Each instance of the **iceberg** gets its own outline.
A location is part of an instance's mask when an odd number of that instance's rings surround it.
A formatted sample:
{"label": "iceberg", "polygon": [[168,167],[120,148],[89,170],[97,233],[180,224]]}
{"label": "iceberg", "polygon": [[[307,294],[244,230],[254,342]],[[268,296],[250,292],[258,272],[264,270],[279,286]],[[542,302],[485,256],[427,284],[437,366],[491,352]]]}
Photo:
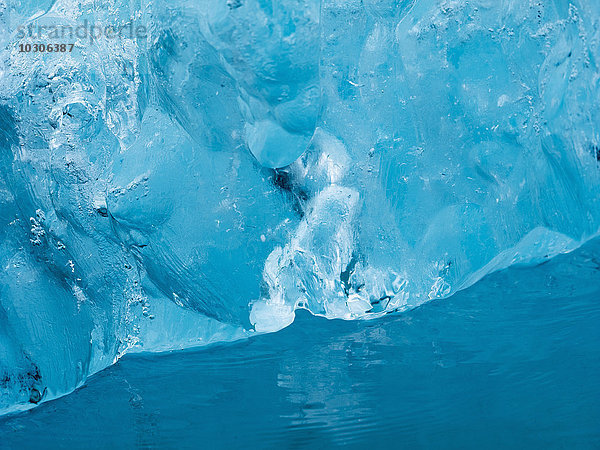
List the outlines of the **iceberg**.
{"label": "iceberg", "polygon": [[[0,375],[0,413],[22,409],[69,392],[128,352],[169,350],[244,338],[257,333],[276,331],[292,323],[298,308],[327,318],[369,319],[407,310],[465,289],[489,273],[517,264],[537,264],[574,249],[598,234],[600,227],[600,77],[600,5],[590,0],[539,2],[475,0],[322,0],[270,2],[259,0],[29,1],[0,2]],[[40,44],[73,44],[71,51],[26,51]]]}

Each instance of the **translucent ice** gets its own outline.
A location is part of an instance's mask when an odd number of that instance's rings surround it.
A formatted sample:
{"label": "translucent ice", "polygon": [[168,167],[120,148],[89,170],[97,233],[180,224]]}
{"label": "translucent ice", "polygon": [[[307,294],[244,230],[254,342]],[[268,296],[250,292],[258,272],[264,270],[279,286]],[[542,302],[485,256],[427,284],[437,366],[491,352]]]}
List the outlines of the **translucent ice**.
{"label": "translucent ice", "polygon": [[[298,307],[331,318],[373,318],[447,296],[478,281],[486,274],[517,263],[536,263],[575,248],[598,233],[600,222],[599,50],[600,6],[592,0],[540,2],[473,0],[340,0],[267,2],[261,0],[141,1],[0,2],[0,179],[0,411],[21,408],[69,391],[127,351],[158,351],[244,337],[255,331],[275,331],[291,323]],[[50,41],[53,27],[83,24],[118,30],[128,23],[145,30],[143,34],[73,38],[73,52],[20,52],[20,45]]]}

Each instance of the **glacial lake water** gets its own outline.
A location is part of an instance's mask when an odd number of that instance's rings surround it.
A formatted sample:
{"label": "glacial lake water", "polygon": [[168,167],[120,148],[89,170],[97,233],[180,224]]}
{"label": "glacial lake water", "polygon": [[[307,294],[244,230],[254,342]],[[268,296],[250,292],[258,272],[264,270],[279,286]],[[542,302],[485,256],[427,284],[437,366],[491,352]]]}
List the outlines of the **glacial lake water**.
{"label": "glacial lake water", "polygon": [[259,336],[245,341],[182,352],[125,356],[115,365],[90,378],[85,386],[69,395],[26,412],[0,418],[0,448],[331,448],[342,446],[349,448],[600,448],[600,241],[596,240],[571,254],[560,256],[538,267],[516,267],[491,275],[473,287],[446,300],[434,301],[407,313],[378,320],[356,322],[330,321],[300,313],[293,325],[277,333]]}

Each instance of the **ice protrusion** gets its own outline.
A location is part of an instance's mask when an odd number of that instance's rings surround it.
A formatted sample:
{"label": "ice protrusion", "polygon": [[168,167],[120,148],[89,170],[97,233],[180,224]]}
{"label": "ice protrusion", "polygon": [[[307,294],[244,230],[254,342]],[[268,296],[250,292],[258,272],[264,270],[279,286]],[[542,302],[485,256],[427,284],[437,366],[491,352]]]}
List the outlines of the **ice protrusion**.
{"label": "ice protrusion", "polygon": [[305,136],[301,134],[292,133],[286,130],[278,124],[270,120],[263,120],[253,123],[246,124],[246,138],[249,149],[262,166],[272,168],[281,168],[290,164],[303,154],[310,141],[311,136]]}
{"label": "ice protrusion", "polygon": [[273,331],[289,324],[293,319],[293,310],[297,307],[306,308],[316,314],[326,314],[329,303],[336,305],[336,299],[345,302],[345,294],[340,275],[350,263],[354,249],[355,218],[360,206],[360,196],[358,192],[347,187],[331,185],[327,187],[316,196],[308,207],[308,211],[289,243],[282,248],[278,247],[267,258],[262,278],[268,293],[267,297],[253,303],[250,318],[256,329]]}
{"label": "ice protrusion", "polygon": [[359,192],[342,184],[350,166],[350,160],[343,142],[321,129],[317,128],[309,150],[289,168],[296,181],[311,197],[305,207],[304,216],[297,229],[285,246],[275,248],[268,257],[263,270],[263,279],[266,295],[252,304],[250,319],[257,331],[275,331],[293,322],[295,308],[309,309],[312,313],[332,316],[348,316],[348,311],[345,307],[343,312],[336,311],[340,303],[345,304],[347,295],[342,275],[351,263],[355,251],[356,233],[356,217],[360,210],[361,201]]}

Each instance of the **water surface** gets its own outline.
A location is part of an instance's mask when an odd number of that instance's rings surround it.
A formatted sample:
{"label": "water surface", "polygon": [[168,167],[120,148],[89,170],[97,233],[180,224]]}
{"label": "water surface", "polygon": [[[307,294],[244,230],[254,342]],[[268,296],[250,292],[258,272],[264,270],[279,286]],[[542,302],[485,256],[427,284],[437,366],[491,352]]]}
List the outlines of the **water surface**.
{"label": "water surface", "polygon": [[534,268],[513,268],[489,277],[472,288],[446,300],[432,302],[403,315],[366,322],[329,321],[300,313],[293,325],[283,331],[232,344],[171,354],[126,356],[114,366],[89,379],[87,385],[72,394],[27,412],[0,418],[0,448],[98,448],[133,447],[204,448],[329,448],[338,446],[383,448],[600,448],[600,256],[598,240],[573,253]]}

